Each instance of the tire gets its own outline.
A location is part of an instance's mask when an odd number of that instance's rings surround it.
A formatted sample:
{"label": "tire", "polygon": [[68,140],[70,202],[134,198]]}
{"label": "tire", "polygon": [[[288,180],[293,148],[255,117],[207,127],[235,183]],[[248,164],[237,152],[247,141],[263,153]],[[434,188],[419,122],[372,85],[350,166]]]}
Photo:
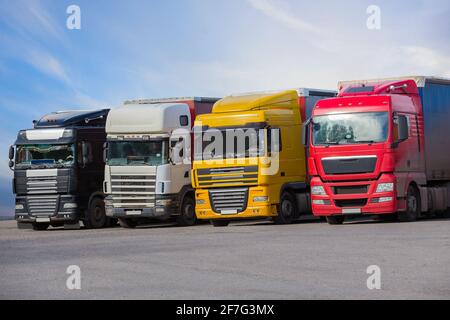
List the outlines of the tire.
{"label": "tire", "polygon": [[275,223],[280,225],[285,224],[290,224],[295,220],[298,215],[297,205],[295,199],[295,197],[289,192],[283,192],[278,209],[278,215],[273,219]]}
{"label": "tire", "polygon": [[91,229],[95,229],[102,228],[107,226],[108,220],[105,211],[105,205],[103,199],[98,197],[94,197],[90,202],[86,217],[83,221],[86,228]]}
{"label": "tire", "polygon": [[48,229],[50,225],[49,223],[33,223],[32,226],[33,230],[38,231],[44,231]]}
{"label": "tire", "polygon": [[180,207],[180,216],[177,217],[177,224],[181,226],[192,226],[196,223],[195,202],[191,196],[186,196],[183,200],[182,204]]}
{"label": "tire", "polygon": [[407,197],[406,202],[406,207],[407,207],[405,212],[399,212],[398,215],[398,220],[401,222],[412,222],[417,220],[420,214],[421,210],[420,194],[416,187],[412,185],[410,185],[408,189]]}
{"label": "tire", "polygon": [[138,224],[136,220],[130,219],[119,218],[119,223],[121,227],[129,229],[132,229],[136,228]]}
{"label": "tire", "polygon": [[215,227],[224,227],[228,226],[230,222],[229,221],[219,220],[211,220],[212,225]]}
{"label": "tire", "polygon": [[343,224],[345,220],[345,216],[339,215],[335,216],[330,216],[326,217],[328,224],[333,225],[341,225]]}

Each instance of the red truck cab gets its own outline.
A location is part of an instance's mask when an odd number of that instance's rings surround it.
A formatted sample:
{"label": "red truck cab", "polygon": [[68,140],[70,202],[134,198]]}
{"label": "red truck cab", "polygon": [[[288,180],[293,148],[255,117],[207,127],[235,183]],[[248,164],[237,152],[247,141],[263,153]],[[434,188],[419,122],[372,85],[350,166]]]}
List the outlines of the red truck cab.
{"label": "red truck cab", "polygon": [[[317,216],[325,216],[330,224],[342,224],[346,216],[365,215],[391,215],[397,213],[400,221],[414,221],[421,213],[431,210],[447,210],[450,191],[447,174],[437,179],[427,176],[426,153],[431,153],[432,149],[426,149],[425,141],[424,117],[422,104],[423,92],[419,92],[416,79],[402,79],[370,82],[352,83],[341,86],[339,95],[334,98],[319,101],[316,105],[309,123],[309,151],[308,164],[311,181],[311,198],[313,214]],[[450,108],[448,104],[448,85],[445,85],[446,97],[443,114],[448,117]],[[433,135],[448,133],[439,132],[440,128],[428,128],[429,132],[433,131]],[[436,202],[430,208],[430,199]],[[447,150],[445,157],[450,159]],[[450,162],[446,166],[445,171],[450,166]]]}

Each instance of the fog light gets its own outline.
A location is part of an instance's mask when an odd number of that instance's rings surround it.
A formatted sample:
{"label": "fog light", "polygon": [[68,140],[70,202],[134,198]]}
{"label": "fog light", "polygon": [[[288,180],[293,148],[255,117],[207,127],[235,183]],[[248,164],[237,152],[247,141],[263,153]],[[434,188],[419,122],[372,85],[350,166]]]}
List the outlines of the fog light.
{"label": "fog light", "polygon": [[63,207],[65,209],[73,209],[78,207],[76,203],[65,203]]}
{"label": "fog light", "polygon": [[329,205],[331,204],[330,200],[313,200],[313,204],[318,205]]}
{"label": "fog light", "polygon": [[197,205],[203,205],[207,202],[205,200],[201,199],[197,199],[196,202]]}
{"label": "fog light", "polygon": [[267,202],[268,200],[268,196],[256,196],[258,197],[253,197],[253,202]]}
{"label": "fog light", "polygon": [[16,210],[23,210],[24,208],[25,207],[21,204],[16,204],[15,207]]}

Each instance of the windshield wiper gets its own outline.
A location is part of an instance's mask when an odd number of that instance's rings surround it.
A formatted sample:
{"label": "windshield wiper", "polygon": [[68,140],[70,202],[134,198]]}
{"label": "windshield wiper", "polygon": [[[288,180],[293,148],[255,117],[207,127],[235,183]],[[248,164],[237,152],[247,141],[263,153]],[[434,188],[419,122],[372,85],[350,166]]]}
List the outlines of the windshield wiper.
{"label": "windshield wiper", "polygon": [[359,141],[355,141],[349,142],[352,144],[372,144],[376,142],[373,140],[361,140]]}

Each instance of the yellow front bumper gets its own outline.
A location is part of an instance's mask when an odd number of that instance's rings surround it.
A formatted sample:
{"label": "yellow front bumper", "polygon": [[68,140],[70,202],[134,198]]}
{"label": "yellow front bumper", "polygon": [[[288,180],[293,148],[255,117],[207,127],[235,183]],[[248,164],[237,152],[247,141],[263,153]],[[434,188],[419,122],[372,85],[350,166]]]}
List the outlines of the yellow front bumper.
{"label": "yellow front bumper", "polygon": [[248,192],[248,196],[246,209],[242,212],[235,214],[223,214],[215,212],[214,211],[210,202],[209,191],[206,189],[196,189],[196,215],[198,219],[210,220],[221,219],[230,219],[234,220],[277,216],[276,205],[270,204],[270,196],[267,202],[253,202],[253,198],[256,197],[267,196],[268,192],[266,187],[251,187]]}

